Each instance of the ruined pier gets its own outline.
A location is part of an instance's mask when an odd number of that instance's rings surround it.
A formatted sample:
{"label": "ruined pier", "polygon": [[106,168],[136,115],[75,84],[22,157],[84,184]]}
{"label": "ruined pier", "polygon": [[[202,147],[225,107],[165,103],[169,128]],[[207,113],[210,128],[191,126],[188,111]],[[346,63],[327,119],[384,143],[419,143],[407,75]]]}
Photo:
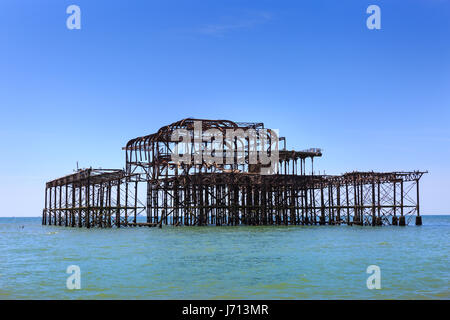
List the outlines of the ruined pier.
{"label": "ruined pier", "polygon": [[[373,226],[392,225],[404,226],[414,222],[417,226],[422,224],[419,201],[419,182],[425,171],[397,172],[351,172],[340,175],[321,175],[314,172],[314,159],[322,156],[322,149],[315,148],[299,151],[286,149],[286,137],[279,137],[274,130],[266,129],[263,123],[242,123],[225,120],[184,119],[159,129],[156,133],[130,140],[124,148],[126,159],[125,170],[108,169],[83,169],[46,183],[42,224],[72,227],[127,227],[172,225],[176,226],[237,225],[347,225]],[[254,151],[267,153],[268,157],[254,157]],[[144,193],[145,201],[138,199]],[[218,137],[225,137],[221,144]]]}

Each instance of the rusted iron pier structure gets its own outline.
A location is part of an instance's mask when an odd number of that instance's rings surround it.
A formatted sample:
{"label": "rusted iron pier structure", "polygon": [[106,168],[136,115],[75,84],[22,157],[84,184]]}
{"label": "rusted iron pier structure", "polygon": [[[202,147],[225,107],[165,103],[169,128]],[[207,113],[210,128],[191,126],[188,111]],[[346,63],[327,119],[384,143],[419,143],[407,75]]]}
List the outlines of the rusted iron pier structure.
{"label": "rusted iron pier structure", "polygon": [[[265,128],[263,123],[242,123],[222,120],[185,119],[161,128],[156,133],[130,140],[124,148],[126,155],[126,170],[85,169],[46,183],[45,207],[42,218],[42,224],[78,227],[101,227],[183,225],[189,226],[218,225],[365,225],[375,226],[388,225],[407,225],[414,219],[416,225],[422,225],[419,201],[419,181],[425,172],[421,171],[403,172],[352,172],[341,175],[317,175],[314,171],[314,158],[322,156],[322,151],[316,148],[300,151],[286,150],[286,139]],[[180,139],[188,137],[196,142],[196,125],[200,122],[202,133],[212,129],[224,134],[229,129],[235,132],[251,130],[266,138],[257,148],[263,149],[270,154],[274,149],[278,150],[277,164],[253,164],[249,161],[251,149],[255,147],[249,139],[233,137],[232,143],[236,148],[231,162],[225,160],[225,154],[231,144],[221,144],[220,156],[224,161],[208,161],[197,156],[214,143],[213,138],[200,141],[202,151],[192,143],[192,147],[181,151],[189,161],[181,162],[173,159],[174,150]],[[139,201],[138,190],[143,184],[146,192],[146,204]],[[275,174],[260,174],[266,166],[276,166]],[[279,150],[278,145],[281,140],[285,146]],[[144,220],[138,218],[144,216]]]}
{"label": "rusted iron pier structure", "polygon": [[136,221],[139,214],[145,210],[145,206],[138,200],[137,193],[138,183],[133,175],[127,175],[123,170],[105,169],[84,169],[77,172],[51,181],[46,183],[45,207],[42,220],[42,224],[77,227],[106,227],[126,225],[133,225]]}

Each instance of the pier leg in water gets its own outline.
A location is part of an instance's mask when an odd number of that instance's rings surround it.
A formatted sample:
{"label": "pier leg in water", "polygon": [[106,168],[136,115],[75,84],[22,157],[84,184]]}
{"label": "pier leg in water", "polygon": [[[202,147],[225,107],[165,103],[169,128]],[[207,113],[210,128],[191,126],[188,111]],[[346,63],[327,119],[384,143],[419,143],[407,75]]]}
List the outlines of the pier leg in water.
{"label": "pier leg in water", "polygon": [[392,225],[398,225],[398,220],[397,216],[393,216],[392,219]]}
{"label": "pier leg in water", "polygon": [[422,224],[422,217],[420,216],[416,216],[416,224],[417,226],[421,226]]}
{"label": "pier leg in water", "polygon": [[383,225],[381,217],[376,217],[376,226],[382,226]]}
{"label": "pier leg in water", "polygon": [[325,225],[325,217],[321,216],[320,218],[319,225]]}

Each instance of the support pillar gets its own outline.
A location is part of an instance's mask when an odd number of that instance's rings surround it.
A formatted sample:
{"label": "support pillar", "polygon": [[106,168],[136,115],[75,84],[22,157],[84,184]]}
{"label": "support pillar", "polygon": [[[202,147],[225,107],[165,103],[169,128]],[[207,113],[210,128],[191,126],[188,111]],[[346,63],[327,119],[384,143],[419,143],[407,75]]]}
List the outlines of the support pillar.
{"label": "support pillar", "polygon": [[417,179],[416,182],[416,209],[417,213],[416,220],[416,226],[418,226],[422,225],[422,217],[420,215],[420,211],[419,194],[419,179]]}
{"label": "support pillar", "polygon": [[399,226],[405,226],[406,224],[404,213],[404,206],[403,199],[404,201],[404,196],[403,179],[401,182],[401,195],[400,199],[401,203],[401,215],[399,221]]}

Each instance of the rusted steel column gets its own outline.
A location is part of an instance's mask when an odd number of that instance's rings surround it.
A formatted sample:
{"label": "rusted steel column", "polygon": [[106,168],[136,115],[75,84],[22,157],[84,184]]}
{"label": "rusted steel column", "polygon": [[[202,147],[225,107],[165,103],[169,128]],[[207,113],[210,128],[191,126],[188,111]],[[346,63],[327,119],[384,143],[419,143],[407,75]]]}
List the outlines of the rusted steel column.
{"label": "rusted steel column", "polygon": [[116,212],[116,224],[117,228],[120,228],[120,189],[121,179],[118,179],[117,182],[117,196],[116,203],[117,207]]}
{"label": "rusted steel column", "polygon": [[200,184],[198,187],[199,191],[200,207],[199,225],[201,226],[205,224],[205,215],[204,202],[203,185]]}
{"label": "rusted steel column", "polygon": [[422,225],[422,218],[420,215],[420,211],[419,194],[419,179],[416,179],[416,209],[417,213],[416,220],[416,225],[418,226]]}
{"label": "rusted steel column", "polygon": [[304,191],[304,208],[305,213],[304,224],[307,225],[310,223],[309,219],[308,210],[309,206],[308,205],[308,192],[311,190],[307,188]]}
{"label": "rusted steel column", "polygon": [[95,227],[96,226],[98,225],[98,209],[99,205],[98,201],[99,197],[98,196],[96,201],[96,193],[95,184],[93,184],[92,187],[92,198],[91,202],[92,210],[92,219],[91,226]]}
{"label": "rusted steel column", "polygon": [[[168,195],[170,191],[169,192],[168,183],[168,176],[166,172],[166,179],[163,183],[163,201],[164,213],[168,214],[167,213],[169,212],[168,203]],[[159,210],[157,210],[155,215],[153,217],[153,221],[156,222],[158,221],[158,214]],[[172,209],[172,224],[174,224],[174,219],[173,221],[174,215],[174,213]]]}
{"label": "rusted steel column", "polygon": [[65,187],[65,210],[64,208],[65,215],[64,213],[65,219],[65,225],[67,228],[68,224],[68,205],[69,207],[68,202],[68,184],[66,184]]}
{"label": "rusted steel column", "polygon": [[[180,224],[179,217],[179,203],[180,205],[179,196],[179,187],[177,182],[175,182],[173,186],[174,190],[173,209],[173,213],[175,220],[175,224],[178,225]],[[209,194],[205,195],[208,196],[208,195]]]}
{"label": "rusted steel column", "polygon": [[265,184],[263,184],[262,189],[262,194],[261,205],[262,223],[263,225],[267,225],[268,224],[267,217],[267,189]]}
{"label": "rusted steel column", "polygon": [[79,191],[79,203],[78,208],[79,206],[78,215],[78,227],[82,228],[82,187],[80,182]]}
{"label": "rusted steel column", "polygon": [[372,226],[376,226],[376,222],[375,209],[375,184],[372,180]]}
{"label": "rusted steel column", "polygon": [[242,193],[241,198],[242,208],[241,223],[243,224],[247,224],[248,206],[248,201],[247,186],[243,186],[242,189]]}
{"label": "rusted steel column", "polygon": [[336,220],[337,224],[341,224],[341,208],[340,189],[341,188],[339,183],[338,182],[336,191],[337,195],[337,215]]}
{"label": "rusted steel column", "polygon": [[360,221],[358,222],[362,225],[364,225],[365,219],[364,220],[365,214],[364,197],[364,185],[362,180],[360,183],[360,207],[361,205],[360,213],[360,217],[359,215]]}
{"label": "rusted steel column", "polygon": [[90,181],[88,177],[88,181],[86,186],[85,187],[85,199],[86,207],[85,218],[85,222],[86,228],[90,228]]}
{"label": "rusted steel column", "polygon": [[301,223],[301,197],[300,190],[297,185],[294,187],[294,196],[295,194],[294,203],[294,207],[296,223],[298,225],[302,224]]}
{"label": "rusted steel column", "polygon": [[209,225],[210,221],[210,216],[209,212],[210,208],[209,197],[209,185],[207,184],[205,185],[204,186],[204,209],[205,225]]}
{"label": "rusted steel column", "polygon": [[128,181],[126,177],[125,180],[125,207],[124,211],[125,215],[125,226],[129,225],[128,224]]}
{"label": "rusted steel column", "polygon": [[225,185],[220,185],[219,188],[220,201],[217,202],[216,221],[219,220],[219,224],[220,226],[226,224],[227,217],[230,212],[231,214],[231,205],[230,192],[227,191],[227,186]]}
{"label": "rusted steel column", "polygon": [[332,225],[335,223],[334,218],[334,204],[333,187],[331,183],[330,183],[328,187],[328,202],[329,214],[328,212],[329,220],[329,224]]}
{"label": "rusted steel column", "polygon": [[53,187],[50,187],[49,190],[49,204],[48,221],[48,225],[51,225],[52,223],[52,195]]}
{"label": "rusted steel column", "polygon": [[325,209],[324,196],[323,185],[321,182],[320,186],[320,190],[321,204],[321,215],[319,223],[320,225],[324,225],[325,223]]}
{"label": "rusted steel column", "polygon": [[197,197],[198,193],[197,186],[195,185],[193,185],[191,186],[192,190],[192,196],[193,202],[192,211],[190,216],[191,222],[190,220],[190,225],[194,225],[199,223],[200,219],[198,207]]}
{"label": "rusted steel column", "polygon": [[359,220],[358,215],[359,197],[358,193],[359,188],[357,186],[356,180],[354,183],[354,212],[352,224],[358,224]]}
{"label": "rusted steel column", "polygon": [[102,214],[102,227],[107,227],[108,223],[107,221],[108,217],[108,189],[107,184],[103,184],[102,189],[102,193],[103,197],[102,200],[103,207]]}
{"label": "rusted steel column", "polygon": [[393,206],[393,210],[392,225],[398,225],[398,219],[396,215],[397,204],[396,195],[396,181],[394,181],[393,184],[393,202],[394,202]]}
{"label": "rusted steel column", "polygon": [[289,190],[290,188],[289,193],[290,198],[289,201],[290,220],[289,222],[294,225],[297,224],[295,205],[295,196],[294,187],[290,185]]}
{"label": "rusted steel column", "polygon": [[[135,184],[134,205],[134,211],[133,222],[136,223],[137,217],[137,203],[138,205],[137,201],[138,195],[137,196],[138,190],[138,181],[136,181]],[[148,206],[148,203],[147,204]]]}
{"label": "rusted steel column", "polygon": [[76,194],[76,189],[73,183],[72,182],[71,188],[72,192],[72,196],[71,201],[72,199],[71,217],[71,227],[75,227],[75,218]]}
{"label": "rusted steel column", "polygon": [[56,217],[57,213],[57,188],[55,185],[54,190],[54,209],[55,207],[54,212],[54,224],[56,227],[57,223],[57,215]]}
{"label": "rusted steel column", "polygon": [[112,193],[112,188],[111,181],[108,181],[107,190],[108,205],[107,216],[107,225],[108,227],[112,227],[112,221],[111,217],[112,211],[112,201],[111,197]]}
{"label": "rusted steel column", "polygon": [[300,210],[299,214],[300,224],[304,225],[305,221],[305,214],[304,210],[305,208],[304,204],[305,196],[304,190],[303,188],[299,190],[300,194],[300,204],[299,202],[300,207],[299,210]]}
{"label": "rusted steel column", "polygon": [[104,225],[104,190],[103,183],[100,183],[99,188],[98,201],[99,205],[98,220],[98,224],[101,229]]}
{"label": "rusted steel column", "polygon": [[269,183],[266,187],[267,193],[267,222],[269,225],[273,225],[273,205],[274,207],[273,200],[273,196],[272,187]]}
{"label": "rusted steel column", "polygon": [[221,188],[221,186],[217,185],[215,186],[211,186],[211,224],[215,224],[216,226],[220,226],[221,224],[221,214],[220,209],[222,201]]}
{"label": "rusted steel column", "polygon": [[311,194],[310,199],[310,203],[312,210],[310,210],[311,214],[311,223],[314,223],[312,224],[317,225],[318,221],[317,220],[317,208],[316,197],[315,186],[312,186],[314,187],[310,190]]}
{"label": "rusted steel column", "polygon": [[251,224],[254,225],[258,225],[258,205],[259,188],[255,185],[254,184],[251,188],[252,201],[251,218]]}
{"label": "rusted steel column", "polygon": [[383,224],[381,216],[381,189],[380,182],[378,179],[377,192],[377,205],[378,209],[377,220],[377,225],[380,226]]}
{"label": "rusted steel column", "polygon": [[231,215],[231,210],[230,212],[229,208],[232,209],[231,189],[226,185],[222,185],[223,194],[224,194],[226,198],[225,203],[224,202],[225,207],[222,207],[221,212],[221,225],[226,225],[231,218],[230,213]]}
{"label": "rusted steel column", "polygon": [[146,222],[148,223],[152,222],[152,212],[154,209],[154,202],[152,188],[151,183],[148,179],[146,183],[147,185],[146,196],[147,202],[146,215],[147,217]]}
{"label": "rusted steel column", "polygon": [[47,193],[48,193],[47,191],[48,189],[46,185],[45,192],[45,203],[42,219],[42,225],[46,225],[47,215]]}
{"label": "rusted steel column", "polygon": [[273,189],[273,208],[272,213],[273,211],[273,217],[274,223],[275,225],[279,225],[281,222],[281,216],[280,218],[281,210],[279,201],[280,199],[280,192],[278,187],[277,186],[273,186],[272,191]]}
{"label": "rusted steel column", "polygon": [[62,187],[60,184],[59,189],[59,203],[58,201],[59,206],[58,209],[59,207],[58,214],[58,225],[61,226],[62,224],[61,216],[62,210]]}
{"label": "rusted steel column", "polygon": [[189,209],[189,189],[187,185],[185,184],[183,188],[183,222],[185,226],[188,226],[189,224],[189,217],[188,213]]}
{"label": "rusted steel column", "polygon": [[346,209],[347,213],[347,225],[350,225],[350,211],[349,196],[348,183],[346,180],[345,184],[346,192],[346,203],[347,211]]}
{"label": "rusted steel column", "polygon": [[237,225],[239,222],[239,188],[236,186],[234,186],[233,189],[233,193],[232,202],[233,200],[232,206],[232,210],[231,225]]}
{"label": "rusted steel column", "polygon": [[[159,218],[160,209],[162,209],[161,211],[161,216],[164,216],[164,222],[169,225],[168,218],[168,213],[164,204],[164,199],[163,200],[162,208],[160,206],[159,197],[162,191],[162,193],[163,199],[166,195],[167,198],[167,192],[164,186],[157,184],[153,185],[153,183],[150,187],[151,189],[150,194],[152,195],[153,201],[153,214],[150,210],[150,222],[157,222]],[[173,222],[173,217],[172,219],[172,224]]]}
{"label": "rusted steel column", "polygon": [[401,194],[400,197],[401,215],[399,221],[399,226],[405,226],[406,224],[406,220],[404,214],[404,185],[403,178],[400,183]]}
{"label": "rusted steel column", "polygon": [[260,199],[261,193],[261,188],[258,186],[254,186],[253,189],[254,193],[253,197],[254,209],[254,219],[253,223],[256,225],[260,225],[261,223],[261,203]]}
{"label": "rusted steel column", "polygon": [[254,223],[253,212],[254,214],[254,206],[253,187],[249,185],[248,187],[247,185],[247,219],[246,224],[253,225]]}
{"label": "rusted steel column", "polygon": [[288,213],[289,201],[288,203],[289,195],[289,191],[287,186],[284,186],[283,189],[283,221],[285,225],[288,225]]}

